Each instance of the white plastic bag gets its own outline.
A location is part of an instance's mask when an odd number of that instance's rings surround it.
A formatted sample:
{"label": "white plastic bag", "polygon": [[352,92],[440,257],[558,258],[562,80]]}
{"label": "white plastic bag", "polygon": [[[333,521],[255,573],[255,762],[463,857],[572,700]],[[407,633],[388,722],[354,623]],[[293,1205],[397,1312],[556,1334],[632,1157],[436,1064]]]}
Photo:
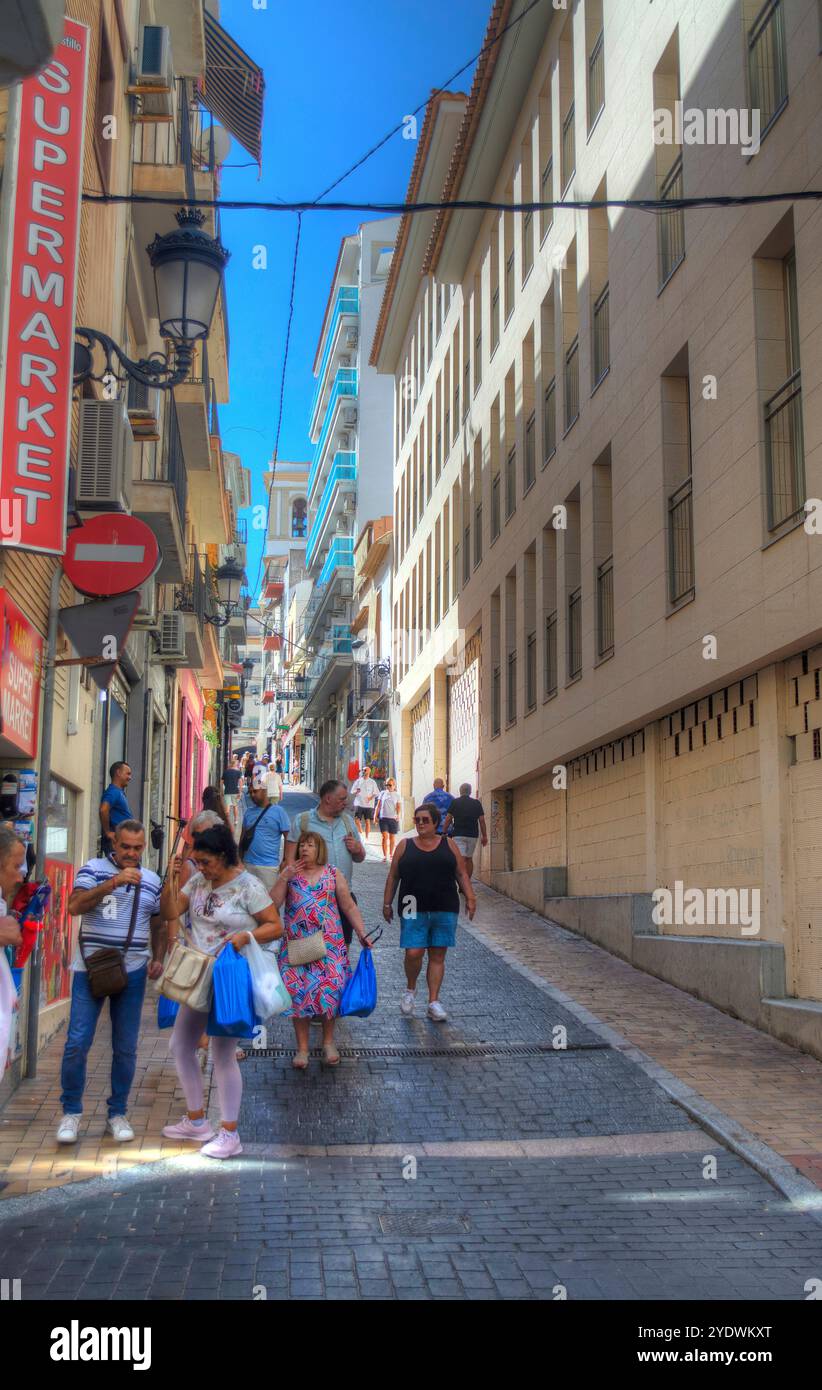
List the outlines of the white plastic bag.
{"label": "white plastic bag", "polygon": [[287,989],[282,980],[276,956],[264,950],[252,935],[249,942],[242,950],[248,964],[251,976],[255,1013],[262,1020],[282,1013],[291,1006],[291,999]]}

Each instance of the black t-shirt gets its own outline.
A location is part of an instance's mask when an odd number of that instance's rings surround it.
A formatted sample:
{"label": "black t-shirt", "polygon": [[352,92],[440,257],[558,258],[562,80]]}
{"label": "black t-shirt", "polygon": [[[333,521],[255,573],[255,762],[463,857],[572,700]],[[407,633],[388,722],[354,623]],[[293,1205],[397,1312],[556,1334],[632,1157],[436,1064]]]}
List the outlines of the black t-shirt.
{"label": "black t-shirt", "polygon": [[450,831],[451,836],[456,836],[477,838],[479,834],[479,818],[485,814],[481,801],[470,796],[459,796],[453,800],[448,809],[448,813],[453,819],[453,825]]}
{"label": "black t-shirt", "polygon": [[226,768],[223,773],[224,792],[229,795],[238,795],[240,781],[243,775],[242,770],[238,768]]}

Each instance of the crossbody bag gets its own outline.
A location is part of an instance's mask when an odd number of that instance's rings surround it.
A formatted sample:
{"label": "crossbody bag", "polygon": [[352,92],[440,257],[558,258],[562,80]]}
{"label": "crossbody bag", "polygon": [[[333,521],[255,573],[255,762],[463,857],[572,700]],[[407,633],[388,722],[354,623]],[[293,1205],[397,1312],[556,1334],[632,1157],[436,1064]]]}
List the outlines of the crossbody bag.
{"label": "crossbody bag", "polygon": [[133,938],[141,889],[139,882],[135,887],[128,933],[123,947],[111,946],[99,948],[87,956],[85,952],[83,932],[81,927],[79,940],[81,954],[86,970],[90,990],[94,999],[101,999],[121,993],[126,988],[128,981],[128,973],[126,969],[125,960]]}
{"label": "crossbody bag", "polygon": [[241,858],[246,854],[251,845],[257,828],[263,818],[271,808],[270,803],[262,811],[252,825],[242,831],[238,846],[239,854]]}

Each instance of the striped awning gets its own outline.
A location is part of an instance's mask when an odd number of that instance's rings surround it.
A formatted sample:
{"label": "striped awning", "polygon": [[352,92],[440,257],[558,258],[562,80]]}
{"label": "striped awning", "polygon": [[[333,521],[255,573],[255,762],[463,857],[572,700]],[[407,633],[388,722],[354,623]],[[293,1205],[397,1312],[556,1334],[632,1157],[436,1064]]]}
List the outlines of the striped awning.
{"label": "striped awning", "polygon": [[199,86],[201,100],[206,107],[260,164],[263,115],[264,79],[262,70],[205,9],[206,73]]}

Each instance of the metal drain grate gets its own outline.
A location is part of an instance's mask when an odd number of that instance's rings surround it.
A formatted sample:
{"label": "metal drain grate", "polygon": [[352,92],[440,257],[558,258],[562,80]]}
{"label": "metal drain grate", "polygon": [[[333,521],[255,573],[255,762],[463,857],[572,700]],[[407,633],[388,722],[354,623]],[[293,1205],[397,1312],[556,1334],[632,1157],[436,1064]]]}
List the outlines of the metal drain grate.
{"label": "metal drain grate", "polygon": [[379,1214],[379,1223],[383,1234],[405,1237],[423,1237],[433,1235],[461,1235],[470,1231],[470,1221],[466,1214],[449,1211],[438,1212],[424,1209],[419,1210],[389,1211]]}
{"label": "metal drain grate", "polygon": [[[436,1057],[469,1058],[520,1057],[550,1055],[561,1055],[565,1052],[612,1050],[609,1044],[597,1042],[589,1043],[568,1043],[564,1049],[555,1049],[551,1043],[472,1044],[457,1043],[432,1047],[405,1045],[393,1045],[353,1048],[339,1047],[340,1057],[357,1060],[401,1058],[422,1059]],[[282,1046],[251,1048],[247,1058],[295,1056],[295,1049]],[[318,1058],[323,1056],[320,1049],[312,1049],[311,1055]]]}

